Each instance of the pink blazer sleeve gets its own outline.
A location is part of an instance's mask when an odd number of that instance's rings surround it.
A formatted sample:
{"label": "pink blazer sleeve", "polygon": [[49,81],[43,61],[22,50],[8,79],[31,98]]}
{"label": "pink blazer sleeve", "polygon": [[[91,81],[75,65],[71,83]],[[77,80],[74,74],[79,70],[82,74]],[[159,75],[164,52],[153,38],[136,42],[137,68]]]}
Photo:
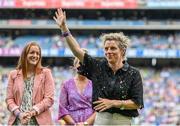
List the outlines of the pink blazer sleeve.
{"label": "pink blazer sleeve", "polygon": [[44,99],[32,107],[38,112],[38,114],[44,111],[45,111],[53,105],[54,101],[54,95],[55,87],[53,78],[51,72],[51,70],[47,69],[45,69],[45,83],[44,81],[45,85],[45,89],[43,90],[45,90]]}
{"label": "pink blazer sleeve", "polygon": [[13,89],[14,81],[15,77],[13,77],[17,74],[17,70],[14,70],[10,72],[8,79],[7,93],[6,100],[5,100],[7,105],[7,109],[11,112],[12,112],[16,109],[20,107],[15,103],[14,99],[15,100],[13,93]]}

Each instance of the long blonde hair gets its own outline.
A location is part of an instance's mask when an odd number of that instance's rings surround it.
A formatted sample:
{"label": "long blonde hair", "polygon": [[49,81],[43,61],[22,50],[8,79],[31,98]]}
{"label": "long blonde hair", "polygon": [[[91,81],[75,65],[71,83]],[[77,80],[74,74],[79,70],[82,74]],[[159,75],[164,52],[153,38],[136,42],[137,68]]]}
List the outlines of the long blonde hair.
{"label": "long blonde hair", "polygon": [[27,54],[29,53],[30,49],[32,46],[36,46],[38,47],[40,52],[39,55],[39,60],[36,66],[34,67],[36,67],[35,70],[36,75],[39,71],[39,69],[40,71],[42,67],[41,60],[42,60],[41,49],[39,45],[35,42],[31,42],[27,44],[23,49],[20,57],[19,58],[18,63],[16,69],[21,70],[22,70],[23,78],[25,79],[27,78],[27,74],[28,70],[27,72],[28,68],[27,59]]}

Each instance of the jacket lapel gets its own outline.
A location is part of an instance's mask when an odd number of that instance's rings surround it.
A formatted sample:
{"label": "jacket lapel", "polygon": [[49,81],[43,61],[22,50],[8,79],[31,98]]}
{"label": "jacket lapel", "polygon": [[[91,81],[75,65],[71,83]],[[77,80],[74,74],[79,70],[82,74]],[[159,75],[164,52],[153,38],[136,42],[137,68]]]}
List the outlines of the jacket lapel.
{"label": "jacket lapel", "polygon": [[36,74],[34,80],[33,93],[33,99],[34,99],[37,92],[38,87],[40,84],[43,78],[43,73],[42,70],[40,74]]}
{"label": "jacket lapel", "polygon": [[17,78],[15,79],[17,79],[17,83],[19,88],[20,96],[20,101],[22,101],[23,94],[24,90],[24,81],[23,77],[22,70],[19,70],[17,74]]}

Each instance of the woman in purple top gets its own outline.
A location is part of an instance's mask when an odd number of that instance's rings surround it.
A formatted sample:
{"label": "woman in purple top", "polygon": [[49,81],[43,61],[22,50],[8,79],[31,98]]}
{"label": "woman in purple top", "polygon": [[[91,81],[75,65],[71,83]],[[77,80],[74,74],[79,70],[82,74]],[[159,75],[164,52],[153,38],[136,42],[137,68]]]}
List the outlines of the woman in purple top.
{"label": "woman in purple top", "polygon": [[77,73],[74,78],[68,80],[62,83],[62,85],[59,100],[59,113],[58,118],[59,120],[63,119],[67,125],[77,124],[82,125],[86,124],[92,125],[94,121],[95,117],[95,112],[92,107],[92,84],[91,80],[89,80],[84,76],[82,75],[86,73],[83,72],[82,66],[80,64],[78,59],[76,57],[74,61],[74,66],[77,70]]}

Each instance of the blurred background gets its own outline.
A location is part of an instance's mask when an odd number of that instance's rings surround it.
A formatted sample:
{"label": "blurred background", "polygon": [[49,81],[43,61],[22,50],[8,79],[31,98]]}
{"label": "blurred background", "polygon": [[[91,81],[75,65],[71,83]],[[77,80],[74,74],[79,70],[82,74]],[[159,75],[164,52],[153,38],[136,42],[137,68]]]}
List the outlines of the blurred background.
{"label": "blurred background", "polygon": [[180,52],[180,0],[0,0],[0,124],[3,125],[7,124],[9,113],[6,108],[5,99],[6,95],[7,79],[10,70],[15,69],[19,57],[22,49],[27,42],[32,41],[36,41],[42,46],[43,60],[43,65],[51,68],[52,70],[56,85],[55,103],[52,109],[53,113],[53,118],[58,126],[57,116],[58,104],[58,99],[60,91],[60,86],[63,80],[68,79],[73,76],[74,72],[72,65],[73,56],[71,52],[61,36],[61,33],[53,18],[56,8],[63,8],[66,12],[69,27],[72,33],[83,48],[87,48],[90,54],[95,57],[100,58],[104,56],[101,42],[98,37],[103,33],[116,32],[123,32],[130,37],[131,41],[129,50],[127,52],[127,59],[130,64],[139,68],[142,74],[144,89],[144,109],[140,110],[140,116],[132,121],[134,125],[180,125]]}

